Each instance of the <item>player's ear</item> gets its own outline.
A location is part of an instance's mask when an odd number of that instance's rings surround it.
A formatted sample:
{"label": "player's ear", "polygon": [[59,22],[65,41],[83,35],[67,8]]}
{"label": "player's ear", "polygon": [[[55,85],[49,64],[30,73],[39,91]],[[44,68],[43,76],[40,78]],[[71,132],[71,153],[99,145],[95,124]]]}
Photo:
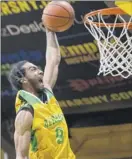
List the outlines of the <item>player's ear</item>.
{"label": "player's ear", "polygon": [[20,81],[22,84],[27,83],[27,79],[24,77],[23,76],[20,80]]}

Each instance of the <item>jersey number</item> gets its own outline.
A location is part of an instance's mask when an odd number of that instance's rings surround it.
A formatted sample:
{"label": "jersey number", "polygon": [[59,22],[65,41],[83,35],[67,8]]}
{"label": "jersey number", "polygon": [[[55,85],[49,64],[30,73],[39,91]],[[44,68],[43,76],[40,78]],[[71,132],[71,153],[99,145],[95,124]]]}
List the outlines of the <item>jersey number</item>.
{"label": "jersey number", "polygon": [[61,127],[57,127],[55,131],[56,131],[56,141],[58,144],[62,144],[64,140],[64,133],[62,128]]}

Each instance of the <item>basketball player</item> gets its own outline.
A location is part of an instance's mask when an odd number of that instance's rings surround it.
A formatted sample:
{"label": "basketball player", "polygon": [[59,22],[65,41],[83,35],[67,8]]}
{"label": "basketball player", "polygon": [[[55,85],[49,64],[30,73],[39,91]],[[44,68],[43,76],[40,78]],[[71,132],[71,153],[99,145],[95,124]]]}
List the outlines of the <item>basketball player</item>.
{"label": "basketball player", "polygon": [[16,159],[32,159],[75,159],[75,156],[71,150],[69,141],[68,136],[68,131],[66,122],[64,116],[60,107],[53,93],[53,88],[56,82],[60,60],[61,59],[58,41],[55,33],[50,31],[46,29],[47,43],[46,60],[46,64],[45,68],[44,73],[35,65],[27,61],[21,61],[14,65],[10,73],[9,78],[10,82],[18,91],[16,98],[16,102],[15,106],[17,114],[15,121],[15,130],[14,137],[16,153]]}

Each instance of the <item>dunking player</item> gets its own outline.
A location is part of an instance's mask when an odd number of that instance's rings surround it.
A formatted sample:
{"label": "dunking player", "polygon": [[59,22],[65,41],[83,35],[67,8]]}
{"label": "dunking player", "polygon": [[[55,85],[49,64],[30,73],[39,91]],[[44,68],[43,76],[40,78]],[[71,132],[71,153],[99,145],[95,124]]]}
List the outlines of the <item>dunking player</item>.
{"label": "dunking player", "polygon": [[15,121],[15,130],[14,137],[16,153],[16,159],[27,159],[28,157],[31,159],[75,159],[75,156],[71,150],[69,141],[68,136],[68,131],[66,122],[64,116],[58,103],[54,95],[52,90],[55,84],[57,78],[58,72],[58,68],[60,61],[61,56],[60,55],[59,45],[57,39],[56,34],[46,29],[47,43],[46,60],[46,64],[45,68],[44,73],[35,65],[27,61],[21,61],[14,65],[9,75],[9,79],[12,86],[19,90],[17,94],[15,107],[17,113]]}

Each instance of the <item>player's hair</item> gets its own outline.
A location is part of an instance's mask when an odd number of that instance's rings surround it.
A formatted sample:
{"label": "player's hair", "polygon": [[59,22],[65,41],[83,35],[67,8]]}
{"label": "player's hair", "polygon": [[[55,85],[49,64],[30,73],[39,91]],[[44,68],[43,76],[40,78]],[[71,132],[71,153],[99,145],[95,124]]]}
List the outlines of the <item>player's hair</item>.
{"label": "player's hair", "polygon": [[12,66],[10,73],[9,71],[8,79],[12,87],[12,89],[16,90],[17,91],[21,89],[22,89],[22,85],[21,80],[25,75],[25,71],[23,67],[24,64],[28,62],[29,61],[23,60],[25,61],[21,61],[16,63]]}

